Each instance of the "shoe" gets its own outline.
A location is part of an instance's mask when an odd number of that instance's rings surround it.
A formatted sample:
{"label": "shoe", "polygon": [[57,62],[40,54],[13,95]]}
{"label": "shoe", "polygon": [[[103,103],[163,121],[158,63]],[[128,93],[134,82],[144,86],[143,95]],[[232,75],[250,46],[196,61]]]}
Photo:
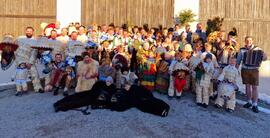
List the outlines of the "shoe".
{"label": "shoe", "polygon": [[59,94],[58,93],[59,88],[55,88],[53,95],[55,96]]}
{"label": "shoe", "polygon": [[44,90],[40,89],[37,91],[40,93],[44,93]]}
{"label": "shoe", "polygon": [[202,103],[195,103],[199,106],[202,106]]}
{"label": "shoe", "polygon": [[207,108],[208,106],[208,105],[204,103],[203,102],[202,107]]}
{"label": "shoe", "polygon": [[22,92],[18,92],[14,95],[17,96],[22,96]]}
{"label": "shoe", "polygon": [[64,95],[65,97],[69,95],[68,92],[69,91],[64,91],[63,93],[63,97]]}
{"label": "shoe", "polygon": [[259,112],[258,106],[252,106],[252,111],[256,113],[260,113]]}
{"label": "shoe", "polygon": [[234,110],[227,108],[226,111],[230,113],[233,113],[234,111]]}
{"label": "shoe", "polygon": [[223,107],[218,104],[215,104],[215,107],[219,109]]}
{"label": "shoe", "polygon": [[168,99],[171,100],[173,99],[173,96],[168,96]]}
{"label": "shoe", "polygon": [[245,108],[249,108],[253,105],[252,104],[248,102],[242,106]]}

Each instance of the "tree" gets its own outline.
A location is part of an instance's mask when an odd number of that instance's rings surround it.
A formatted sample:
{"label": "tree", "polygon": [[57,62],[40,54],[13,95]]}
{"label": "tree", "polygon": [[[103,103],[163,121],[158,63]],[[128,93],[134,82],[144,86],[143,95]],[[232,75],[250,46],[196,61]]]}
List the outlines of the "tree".
{"label": "tree", "polygon": [[212,18],[214,19],[208,19],[207,22],[206,32],[207,34],[208,35],[213,32],[218,31],[220,31],[224,20],[224,18],[216,17]]}
{"label": "tree", "polygon": [[195,19],[194,19],[196,15],[196,14],[191,11],[193,10],[187,9],[185,10],[181,10],[177,16],[175,17],[176,21],[177,22],[178,22],[183,26],[185,26],[190,23],[195,21]]}

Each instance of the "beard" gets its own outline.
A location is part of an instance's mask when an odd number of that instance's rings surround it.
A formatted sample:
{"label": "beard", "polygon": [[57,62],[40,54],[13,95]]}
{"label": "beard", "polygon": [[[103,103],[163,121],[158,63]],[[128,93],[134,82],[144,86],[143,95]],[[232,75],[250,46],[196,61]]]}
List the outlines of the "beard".
{"label": "beard", "polygon": [[32,38],[33,35],[31,34],[26,34],[27,39],[28,38]]}

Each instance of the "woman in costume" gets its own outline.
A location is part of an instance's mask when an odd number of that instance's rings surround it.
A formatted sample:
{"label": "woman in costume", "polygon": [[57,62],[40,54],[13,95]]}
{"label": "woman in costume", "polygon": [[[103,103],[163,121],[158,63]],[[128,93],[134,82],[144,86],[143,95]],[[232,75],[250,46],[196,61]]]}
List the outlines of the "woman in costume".
{"label": "woman in costume", "polygon": [[97,80],[98,74],[98,62],[91,58],[89,53],[88,52],[84,52],[82,53],[83,61],[78,62],[77,69],[77,85],[75,89],[75,92],[80,92],[84,91],[91,90],[92,87]]}

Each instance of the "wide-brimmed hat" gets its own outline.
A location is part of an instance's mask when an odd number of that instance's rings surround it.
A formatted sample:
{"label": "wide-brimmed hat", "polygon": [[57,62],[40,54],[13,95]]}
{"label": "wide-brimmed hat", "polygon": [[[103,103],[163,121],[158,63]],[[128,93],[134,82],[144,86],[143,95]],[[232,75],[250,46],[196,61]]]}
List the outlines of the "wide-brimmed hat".
{"label": "wide-brimmed hat", "polygon": [[38,38],[35,45],[33,46],[32,47],[32,48],[40,50],[53,50],[53,47],[51,47],[48,41],[48,38],[43,36],[42,36]]}
{"label": "wide-brimmed hat", "polygon": [[14,43],[14,39],[12,35],[5,35],[1,43],[0,44],[0,50],[3,50],[6,46],[11,47],[11,50],[14,51],[18,48],[18,45]]}

